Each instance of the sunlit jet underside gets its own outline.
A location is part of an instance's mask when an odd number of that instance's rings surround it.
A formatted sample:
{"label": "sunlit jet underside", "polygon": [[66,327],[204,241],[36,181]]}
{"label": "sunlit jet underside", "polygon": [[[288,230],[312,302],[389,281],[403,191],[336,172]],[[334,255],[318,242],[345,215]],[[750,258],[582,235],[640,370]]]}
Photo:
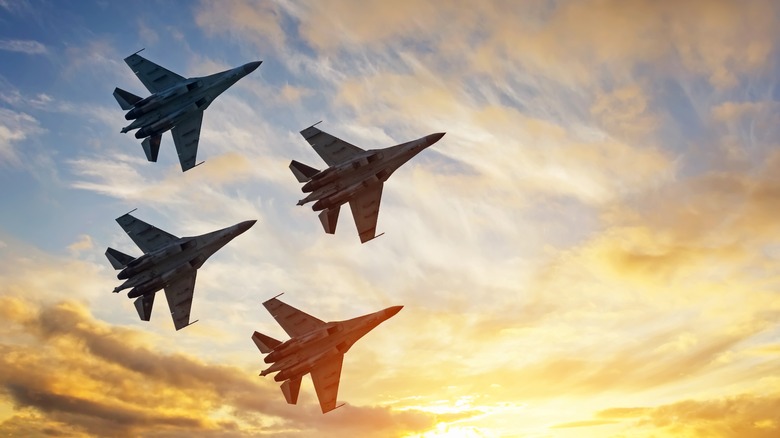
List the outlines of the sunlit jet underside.
{"label": "sunlit jet underside", "polygon": [[204,110],[223,92],[242,78],[256,69],[262,61],[251,62],[233,69],[203,77],[185,78],[141,57],[137,53],[125,58],[125,62],[153,95],[143,98],[116,87],[113,95],[123,110],[127,110],[126,119],[134,121],[121,130],[122,134],[138,128],[135,137],[143,140],[142,145],[148,161],[157,162],[162,133],[171,130],[182,170],[186,171],[195,166],[200,132]]}
{"label": "sunlit jet underside", "polygon": [[263,361],[272,365],[259,374],[263,376],[276,372],[275,381],[282,382],[281,388],[286,400],[290,404],[296,404],[303,375],[310,373],[321,408],[322,412],[326,413],[336,408],[339,382],[344,354],[348,351],[355,342],[381,323],[398,313],[403,306],[396,306],[345,321],[325,322],[283,303],[275,297],[262,303],[290,337],[288,341],[282,342],[255,331],[251,338],[263,354],[267,354]]}
{"label": "sunlit jet underside", "polygon": [[334,234],[341,205],[349,202],[354,219],[362,244],[376,237],[376,226],[384,181],[391,176],[393,172],[421,151],[440,140],[446,133],[436,133],[405,143],[383,149],[365,150],[339,139],[312,126],[300,132],[303,136],[326,163],[330,167],[321,171],[294,160],[289,165],[298,182],[305,183],[301,190],[309,195],[299,201],[298,206],[314,201],[313,211],[321,211],[319,217],[326,233]]}
{"label": "sunlit jet underside", "polygon": [[144,253],[141,257],[135,258],[109,247],[105,254],[109,261],[116,270],[121,270],[116,278],[127,281],[114,289],[115,294],[124,289],[132,288],[128,293],[128,298],[137,298],[134,304],[141,320],[149,321],[156,292],[164,288],[175,329],[179,330],[189,325],[189,321],[197,270],[201,267],[208,258],[230,241],[253,226],[256,221],[250,220],[219,230],[198,236],[179,238],[137,219],[129,213],[115,219],[129,236]]}

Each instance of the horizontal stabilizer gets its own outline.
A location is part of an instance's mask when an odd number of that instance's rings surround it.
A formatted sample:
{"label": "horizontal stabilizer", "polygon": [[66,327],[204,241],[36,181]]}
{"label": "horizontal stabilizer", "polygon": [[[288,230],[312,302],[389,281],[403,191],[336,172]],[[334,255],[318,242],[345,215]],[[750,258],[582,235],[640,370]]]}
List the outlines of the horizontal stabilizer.
{"label": "horizontal stabilizer", "polygon": [[113,95],[123,110],[130,110],[138,102],[142,99],[140,97],[119,88],[115,88]]}
{"label": "horizontal stabilizer", "polygon": [[143,140],[142,145],[144,151],[147,157],[148,161],[153,162],[157,161],[161,140],[161,134],[147,138]]}
{"label": "horizontal stabilizer", "polygon": [[107,258],[111,264],[116,270],[121,270],[136,258],[128,255],[109,247],[106,251],[105,254]]}
{"label": "horizontal stabilizer", "polygon": [[331,234],[335,233],[337,223],[340,209],[340,206],[336,206],[338,207],[322,210],[318,215],[321,222],[326,233]]}
{"label": "horizontal stabilizer", "polygon": [[299,378],[291,379],[286,381],[281,385],[281,389],[283,393],[288,404],[297,404],[298,395],[300,390],[301,382],[301,377],[297,377]]}
{"label": "horizontal stabilizer", "polygon": [[151,293],[153,294],[139,296],[139,298],[135,300],[134,304],[141,320],[145,321],[149,321],[151,316],[154,300],[156,293]]}
{"label": "horizontal stabilizer", "polygon": [[268,336],[255,331],[253,335],[252,334],[252,339],[260,351],[264,354],[270,353],[274,349],[281,344],[281,342]]}
{"label": "horizontal stabilizer", "polygon": [[302,183],[309,181],[313,176],[320,172],[320,171],[316,169],[302,163],[292,160],[289,166],[290,169],[298,181]]}

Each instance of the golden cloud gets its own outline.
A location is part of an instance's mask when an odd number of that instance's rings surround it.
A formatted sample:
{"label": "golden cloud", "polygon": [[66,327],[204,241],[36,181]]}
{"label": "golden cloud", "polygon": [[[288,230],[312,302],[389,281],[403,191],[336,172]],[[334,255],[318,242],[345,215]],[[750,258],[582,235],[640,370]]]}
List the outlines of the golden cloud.
{"label": "golden cloud", "polygon": [[630,408],[613,408],[597,412],[596,417],[603,421],[611,420],[620,421],[631,420],[631,424],[625,424],[626,430],[631,430],[631,436],[644,437],[663,435],[695,438],[704,437],[720,438],[730,437],[767,438],[777,436],[780,430],[780,394],[772,393],[767,395],[745,394],[724,398],[701,400],[688,400],[656,407]]}
{"label": "golden cloud", "polygon": [[596,121],[607,132],[617,138],[641,143],[642,139],[654,138],[652,132],[660,126],[660,119],[650,111],[648,97],[641,87],[636,84],[632,84],[597,96],[590,110]]}
{"label": "golden cloud", "polygon": [[79,236],[78,240],[69,245],[68,248],[72,253],[76,254],[80,252],[92,249],[94,245],[90,236],[85,234]]}
{"label": "golden cloud", "polygon": [[[704,75],[715,87],[728,88],[736,84],[739,78],[764,68],[776,43],[778,5],[770,0],[739,3],[728,0],[686,2],[638,0],[590,0],[561,2],[554,5],[542,1],[511,4],[502,1],[482,2],[477,6],[469,2],[449,2],[442,4],[409,1],[397,2],[391,6],[382,1],[336,1],[321,5],[316,4],[289,6],[286,11],[300,20],[301,34],[309,44],[325,52],[375,50],[390,46],[395,50],[417,44],[432,45],[435,52],[447,57],[466,57],[471,71],[503,76],[515,71],[512,63],[543,72],[567,83],[590,82],[597,70],[593,66],[606,66],[613,76],[619,79],[627,78],[633,67],[642,64],[666,64],[668,71],[680,63],[691,73]],[[229,9],[244,11],[245,4],[233,4]],[[258,14],[256,10],[242,15],[248,17]],[[245,20],[235,13],[237,23]]]}

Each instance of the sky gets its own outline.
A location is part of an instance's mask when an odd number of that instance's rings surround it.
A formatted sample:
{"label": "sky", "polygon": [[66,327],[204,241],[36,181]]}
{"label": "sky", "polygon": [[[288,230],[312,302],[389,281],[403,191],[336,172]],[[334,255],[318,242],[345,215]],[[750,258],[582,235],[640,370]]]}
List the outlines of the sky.
{"label": "sky", "polygon": [[[0,436],[21,436],[420,437],[777,437],[780,433],[780,47],[780,2],[711,0],[346,1],[94,1],[0,0]],[[386,147],[440,131],[448,134],[398,170],[385,185],[377,230],[386,234],[361,246],[349,213],[343,213],[335,235],[325,235],[314,211],[296,205],[301,188],[287,167],[292,158],[322,169],[323,163],[298,132],[319,120],[321,129],[365,149]],[[191,316],[200,322],[177,332],[159,300],[150,322],[140,322],[130,299],[111,292],[120,282],[103,254],[108,245],[136,257],[141,254],[113,219],[137,207],[136,216],[177,236],[197,235],[255,218],[256,225],[213,256],[199,272]],[[405,309],[360,340],[345,357],[339,395],[345,406],[323,416],[307,376],[297,406],[287,405],[275,381],[257,375],[266,366],[250,338],[254,329],[283,340],[286,336],[261,303],[282,292],[284,301],[325,321],[347,319],[399,304]],[[262,59],[262,66],[221,95],[205,113],[197,159],[206,163],[182,174],[169,133],[164,135],[158,163],[147,163],[138,140],[119,131],[127,122],[111,94],[116,86],[145,97],[148,93],[122,60],[143,47],[142,56],[186,77],[201,76]]]}

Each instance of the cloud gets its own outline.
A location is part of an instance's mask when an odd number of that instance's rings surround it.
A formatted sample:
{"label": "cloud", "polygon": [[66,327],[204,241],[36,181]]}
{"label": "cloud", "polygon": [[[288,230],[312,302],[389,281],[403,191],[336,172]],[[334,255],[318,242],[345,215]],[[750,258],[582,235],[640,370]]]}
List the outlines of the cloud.
{"label": "cloud", "polygon": [[[765,67],[777,35],[773,20],[777,13],[777,5],[770,1],[757,1],[741,6],[727,0],[691,2],[682,7],[672,2],[593,0],[558,2],[528,2],[511,7],[502,2],[484,2],[477,7],[467,2],[451,2],[446,5],[435,5],[429,2],[403,2],[389,6],[379,1],[365,1],[358,5],[345,1],[330,2],[327,6],[313,5],[290,7],[289,12],[300,20],[301,35],[312,46],[327,53],[375,51],[390,47],[395,51],[415,45],[432,48],[431,52],[451,61],[452,65],[499,77],[510,75],[521,68],[553,77],[564,83],[591,83],[600,75],[626,80],[635,66],[653,64],[668,70],[679,63],[690,73],[705,76],[715,87],[726,88],[733,86],[740,77]],[[463,68],[450,69],[450,74],[463,72]],[[468,62],[458,62],[455,57],[465,58]]]}
{"label": "cloud", "polygon": [[80,81],[86,79],[93,82],[104,82],[113,86],[117,84],[130,84],[137,83],[135,76],[122,60],[121,56],[116,55],[120,52],[109,39],[93,38],[84,44],[68,46],[65,51],[66,57],[66,63],[63,67],[61,72],[67,79]]}
{"label": "cloud", "polygon": [[145,45],[155,45],[159,40],[159,36],[155,29],[151,28],[147,24],[144,19],[138,19],[137,24],[139,37]]}
{"label": "cloud", "polygon": [[759,117],[779,108],[777,102],[762,101],[760,102],[745,101],[747,102],[724,102],[712,108],[712,115],[715,120],[719,122],[729,122],[741,119],[745,117]]}
{"label": "cloud", "polygon": [[37,41],[31,40],[22,40],[2,39],[0,42],[0,50],[30,54],[44,54],[48,51],[45,45]]}
{"label": "cloud", "polygon": [[35,9],[31,3],[27,0],[0,0],[0,6],[9,12],[15,15],[21,16],[27,14],[31,15],[35,14]]}
{"label": "cloud", "polygon": [[299,101],[304,98],[313,94],[312,90],[308,89],[304,87],[297,87],[286,84],[282,88],[280,92],[280,97],[282,101],[289,103],[294,103]]}
{"label": "cloud", "polygon": [[0,165],[11,167],[18,167],[22,165],[23,161],[13,144],[26,141],[29,137],[37,135],[43,132],[38,120],[28,114],[4,108],[0,108]]}
{"label": "cloud", "polygon": [[630,420],[633,424],[630,428],[632,436],[643,437],[666,435],[698,437],[729,437],[736,436],[752,438],[774,437],[780,429],[780,394],[770,393],[765,395],[745,394],[728,397],[699,400],[687,400],[657,407],[637,408],[614,408],[597,412],[595,421],[623,421]]}
{"label": "cloud", "polygon": [[[160,163],[148,163],[139,149],[137,156],[122,154],[116,155],[108,159],[104,157],[86,157],[72,160],[73,171],[78,178],[73,183],[73,187],[93,191],[118,198],[133,201],[144,200],[148,202],[167,203],[180,198],[179,203],[187,202],[181,195],[186,192],[192,194],[196,191],[204,196],[214,194],[215,190],[223,186],[245,181],[254,175],[261,175],[250,161],[243,156],[236,153],[230,153],[212,158],[192,172],[182,174],[178,163],[170,165],[160,181],[149,180],[152,167],[161,167]],[[193,185],[195,171],[207,184]],[[139,171],[132,164],[147,167]]]}
{"label": "cloud", "polygon": [[660,125],[660,121],[657,116],[650,111],[650,98],[642,88],[635,83],[597,96],[590,110],[596,122],[607,132],[618,138],[630,141],[634,144],[641,145],[643,139],[653,138],[652,134]]}
{"label": "cloud", "polygon": [[780,231],[773,218],[777,200],[775,194],[780,187],[776,175],[780,159],[777,153],[771,153],[765,160],[762,167],[749,173],[713,171],[686,181],[679,181],[635,198],[629,203],[614,206],[606,215],[616,226],[593,242],[592,260],[608,260],[616,272],[646,274],[641,277],[646,280],[653,276],[664,280],[669,278],[666,274],[698,266],[701,270],[719,260],[735,269],[743,269],[763,258],[756,250],[778,239]]}
{"label": "cloud", "polygon": [[84,234],[79,236],[78,240],[69,245],[68,248],[71,252],[76,254],[83,251],[92,249],[94,247],[92,239],[89,235]]}
{"label": "cloud", "polygon": [[236,35],[247,35],[251,38],[257,38],[273,47],[280,48],[284,46],[286,37],[281,25],[280,8],[277,2],[250,3],[239,1],[231,1],[225,4],[219,5],[202,1],[195,15],[195,22],[209,34],[215,34],[226,32]]}
{"label": "cloud", "polygon": [[[473,126],[480,127],[486,139],[477,143],[479,147],[467,147],[463,142],[453,155],[464,162],[472,163],[475,167],[492,166],[483,171],[499,183],[524,187],[534,192],[546,192],[552,195],[572,196],[586,203],[602,203],[627,195],[626,191],[637,191],[665,180],[674,172],[674,164],[670,157],[656,147],[640,148],[609,138],[587,138],[548,121],[526,116],[515,110],[498,107],[488,107],[474,114]],[[494,145],[505,145],[509,148],[498,148]]]}

